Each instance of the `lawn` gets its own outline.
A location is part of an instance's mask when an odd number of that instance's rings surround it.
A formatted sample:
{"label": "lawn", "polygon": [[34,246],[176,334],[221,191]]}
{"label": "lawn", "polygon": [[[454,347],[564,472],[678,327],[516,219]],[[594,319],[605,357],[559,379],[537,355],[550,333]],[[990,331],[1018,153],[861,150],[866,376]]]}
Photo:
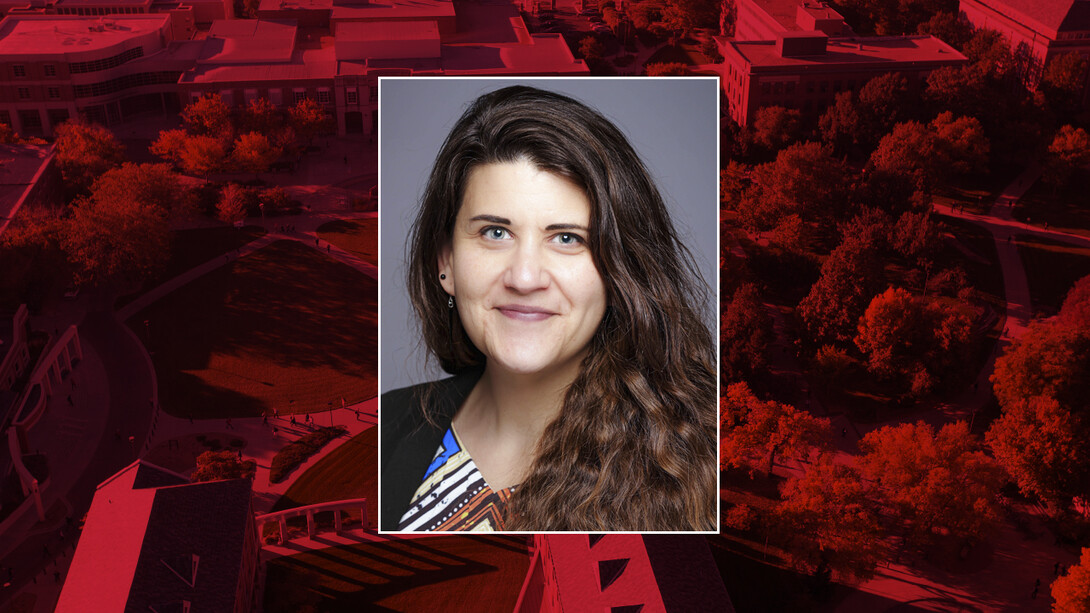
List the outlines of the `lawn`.
{"label": "lawn", "polygon": [[[1090,207],[1086,206],[1086,192],[1075,189],[1064,192],[1055,193],[1052,188],[1039,180],[1029,190],[1018,203],[1012,214],[1017,220],[1041,227],[1047,222],[1051,229],[1090,236]],[[1084,176],[1073,181],[1075,185],[1090,186],[1090,172],[1084,172]]]}
{"label": "lawn", "polygon": [[356,255],[365,261],[377,266],[378,251],[377,234],[378,218],[370,218],[341,220],[325,223],[318,228],[318,235],[321,240],[329,242],[344,250]]}
{"label": "lawn", "polygon": [[276,407],[281,414],[320,411],[344,399],[350,403],[376,396],[376,283],[354,269],[295,241],[279,241],[201,277],[135,315],[128,323],[150,349],[157,373],[161,406],[175,416],[204,418],[257,416]]}
{"label": "lawn", "polygon": [[439,536],[428,538],[380,541],[278,558],[267,563],[265,610],[271,613],[303,611],[354,612],[366,610],[409,611],[441,610],[445,613],[512,610],[530,563],[524,537],[498,536]]}
{"label": "lawn", "polygon": [[246,226],[239,228],[224,226],[179,230],[173,231],[170,257],[162,271],[144,284],[140,292],[119,297],[118,306],[128,303],[143,293],[185,272],[214,258],[221,256],[261,237],[266,233],[263,228],[256,226]]}
{"label": "lawn", "polygon": [[1021,235],[1016,237],[1019,255],[1025,268],[1030,291],[1034,314],[1052,315],[1057,312],[1064,298],[1076,281],[1090,274],[1090,248],[1080,247],[1057,241],[1031,236]]}
{"label": "lawn", "polygon": [[272,510],[276,511],[325,502],[356,498],[368,498],[367,506],[370,523],[377,524],[377,428],[370,428],[352,438],[317,462],[314,466],[298,477],[283,496],[277,501]]}

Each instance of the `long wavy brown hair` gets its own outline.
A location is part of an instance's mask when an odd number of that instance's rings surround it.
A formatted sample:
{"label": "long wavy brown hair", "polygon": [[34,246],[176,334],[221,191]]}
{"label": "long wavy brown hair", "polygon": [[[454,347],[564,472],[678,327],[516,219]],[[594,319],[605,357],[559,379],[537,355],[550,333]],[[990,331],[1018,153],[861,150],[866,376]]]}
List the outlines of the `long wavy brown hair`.
{"label": "long wavy brown hair", "polygon": [[623,134],[598,112],[566,96],[517,85],[482,95],[466,110],[449,135],[435,161],[409,243],[409,291],[426,346],[445,371],[455,374],[482,365],[485,359],[447,308],[448,297],[437,280],[439,253],[450,241],[470,170],[480,165],[524,160],[581,186],[591,203],[589,247],[606,288],[608,305],[579,373],[567,391],[558,417],[543,430],[528,477],[518,486],[509,503],[506,530],[715,530],[717,485],[716,436],[716,385],[713,335],[705,323],[709,292],[696,271],[692,256],[678,238],[665,205],[646,168]]}

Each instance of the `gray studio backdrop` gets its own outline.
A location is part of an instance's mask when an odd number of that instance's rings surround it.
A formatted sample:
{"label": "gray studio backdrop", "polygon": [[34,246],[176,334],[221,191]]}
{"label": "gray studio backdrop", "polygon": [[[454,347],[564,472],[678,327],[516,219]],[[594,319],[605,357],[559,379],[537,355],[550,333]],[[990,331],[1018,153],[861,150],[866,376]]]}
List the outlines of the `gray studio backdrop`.
{"label": "gray studio backdrop", "polygon": [[[647,166],[667,204],[679,234],[692,253],[713,297],[717,288],[718,242],[718,135],[719,116],[718,85],[715,78],[512,78],[381,78],[379,82],[380,160],[379,256],[380,286],[379,393],[447,376],[433,360],[428,362],[406,292],[405,244],[431,167],[443,141],[464,110],[480,95],[512,84],[528,85],[568,95],[598,110],[622,130]],[[712,303],[708,316],[714,319],[718,304]],[[714,331],[717,323],[708,321]]]}

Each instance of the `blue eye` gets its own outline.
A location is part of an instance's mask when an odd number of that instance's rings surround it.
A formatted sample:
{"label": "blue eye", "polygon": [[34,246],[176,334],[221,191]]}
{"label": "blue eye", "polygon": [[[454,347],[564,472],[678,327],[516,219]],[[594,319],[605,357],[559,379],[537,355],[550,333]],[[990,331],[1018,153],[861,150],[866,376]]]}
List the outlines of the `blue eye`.
{"label": "blue eye", "polygon": [[487,226],[489,227],[482,228],[480,232],[484,238],[492,240],[503,240],[509,237],[509,233],[507,229],[497,226]]}
{"label": "blue eye", "polygon": [[557,235],[556,236],[556,241],[563,245],[570,246],[580,245],[584,243],[584,241],[582,237],[576,234],[570,233],[562,233]]}

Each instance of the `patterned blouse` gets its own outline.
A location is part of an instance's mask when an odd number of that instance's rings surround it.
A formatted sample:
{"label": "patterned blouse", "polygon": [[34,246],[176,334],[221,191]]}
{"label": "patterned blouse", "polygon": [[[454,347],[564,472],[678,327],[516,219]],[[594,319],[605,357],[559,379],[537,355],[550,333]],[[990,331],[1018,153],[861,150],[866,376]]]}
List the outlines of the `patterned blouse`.
{"label": "patterned blouse", "polygon": [[473,461],[458,439],[452,428],[448,428],[436,453],[411,501],[410,507],[401,518],[398,527],[398,531],[503,531],[503,518],[506,506],[516,486],[495,491],[487,484]]}

